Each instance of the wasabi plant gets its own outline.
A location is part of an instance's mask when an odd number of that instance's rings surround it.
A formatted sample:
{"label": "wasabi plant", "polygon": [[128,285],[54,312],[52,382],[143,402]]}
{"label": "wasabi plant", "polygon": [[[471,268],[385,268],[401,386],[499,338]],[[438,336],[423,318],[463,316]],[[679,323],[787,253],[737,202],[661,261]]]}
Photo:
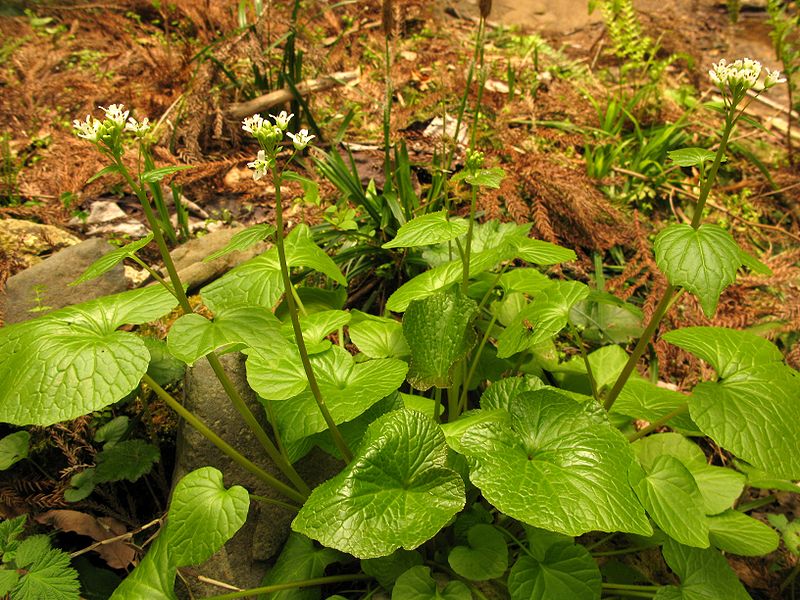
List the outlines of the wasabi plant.
{"label": "wasabi plant", "polygon": [[[800,476],[800,375],[784,363],[778,347],[750,332],[714,327],[689,327],[659,334],[662,338],[706,361],[717,374],[685,394],[661,388],[635,371],[667,310],[683,292],[696,295],[706,315],[713,315],[720,296],[742,266],[761,272],[767,268],[741,250],[727,230],[702,222],[705,204],[751,89],[769,89],[783,79],[750,59],[715,64],[709,75],[723,96],[723,125],[718,149],[684,148],[670,153],[675,164],[698,168],[701,192],[690,224],[670,225],[655,237],[655,257],[670,284],[630,355],[622,343],[587,351],[581,338],[589,303],[626,304],[580,282],[548,278],[539,268],[576,259],[574,251],[529,237],[530,225],[475,222],[475,197],[483,187],[498,187],[505,173],[474,150],[448,184],[471,186],[472,204],[468,218],[452,218],[443,210],[409,219],[383,247],[418,250],[429,268],[395,290],[380,316],[343,308],[346,279],[303,224],[285,232],[281,188],[287,164],[313,140],[304,129],[284,140],[291,115],[246,118],[243,127],[260,145],[251,166],[256,181],[270,177],[275,191],[275,226],[257,225],[237,234],[219,255],[274,235],[274,247],[199,290],[211,319],[193,312],[171,264],[155,219],[150,222],[170,276],[157,286],[89,302],[0,330],[0,419],[15,424],[49,424],[108,406],[144,384],[242,466],[259,475],[286,499],[262,499],[235,485],[225,489],[220,472],[209,466],[186,475],[175,488],[165,526],[140,564],[115,592],[113,599],[172,598],[177,569],[204,561],[243,525],[250,499],[273,502],[295,513],[289,540],[260,588],[222,593],[216,599],[239,598],[347,581],[351,598],[369,598],[381,588],[395,600],[484,597],[485,586],[501,585],[513,600],[618,597],[745,599],[749,597],[721,552],[751,557],[772,552],[780,542],[775,529],[745,514],[757,505],[737,503],[746,486],[794,489]],[[260,399],[274,435],[257,438],[290,483],[283,483],[245,458],[254,448],[233,449],[147,375],[149,352],[138,336],[118,326],[151,321],[177,305],[186,312],[170,328],[166,347],[186,365],[207,358],[247,423],[253,420],[219,364],[218,353],[237,350],[246,356],[247,382]],[[75,127],[107,155],[152,215],[141,182],[159,177],[150,170],[131,175],[121,162],[124,121],[119,106],[98,124],[90,118]],[[602,567],[606,557],[657,547],[680,582],[677,586],[626,578]],[[291,466],[316,446],[342,460],[343,470],[311,491]],[[711,465],[693,436],[707,436],[736,459],[727,467]],[[82,281],[137,253],[147,238],[92,266]],[[327,566],[361,560],[359,573],[325,575]],[[558,358],[566,339],[578,344],[579,355],[569,361]],[[306,271],[325,286],[306,287]],[[651,423],[637,431],[637,419]]]}

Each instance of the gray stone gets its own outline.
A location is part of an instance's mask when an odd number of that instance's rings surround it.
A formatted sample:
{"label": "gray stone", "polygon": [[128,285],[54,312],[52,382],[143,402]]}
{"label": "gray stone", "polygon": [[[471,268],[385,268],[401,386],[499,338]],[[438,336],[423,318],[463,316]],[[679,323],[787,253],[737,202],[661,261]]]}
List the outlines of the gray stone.
{"label": "gray stone", "polygon": [[13,276],[7,280],[4,292],[0,294],[0,315],[3,315],[6,324],[21,322],[41,315],[56,309],[94,299],[99,297],[124,291],[129,287],[122,265],[118,265],[100,277],[76,286],[69,286],[85,269],[102,256],[115,249],[103,239],[93,238],[62,250],[43,261]]}
{"label": "gray stone", "polygon": [[81,239],[57,227],[19,219],[0,219],[0,255],[14,256],[15,261],[22,264],[24,269],[45,260],[42,256],[62,248],[78,244]]}
{"label": "gray stone", "polygon": [[90,205],[89,215],[86,220],[86,224],[95,224],[106,223],[122,219],[127,219],[127,215],[115,202],[101,201],[94,201]]}
{"label": "gray stone", "polygon": [[249,249],[242,251],[233,252],[210,262],[203,262],[204,258],[212,253],[225,247],[235,233],[245,228],[240,225],[236,225],[231,227],[217,230],[204,236],[193,239],[173,250],[171,255],[179,274],[181,281],[191,289],[196,289],[205,283],[214,279],[241,263],[267,250],[270,246],[266,242],[257,244]]}
{"label": "gray stone", "polygon": [[[279,553],[289,533],[293,513],[281,507],[252,501],[246,524],[223,548],[202,565],[182,570],[193,597],[206,597],[222,593],[222,589],[198,581],[197,576],[201,575],[243,588],[258,586],[271,559]],[[266,454],[234,408],[207,361],[204,357],[186,372],[184,405],[223,439],[260,467],[281,480],[287,481]],[[203,466],[214,466],[223,473],[225,486],[241,485],[254,494],[277,499],[286,500],[219,450],[191,426],[183,422],[179,429],[174,484],[187,473]],[[232,382],[267,431],[263,407],[247,384],[243,355],[230,353],[220,358]],[[337,473],[342,464],[321,452],[310,456],[296,464],[298,472],[311,487]],[[182,587],[179,583],[176,587],[180,593]]]}

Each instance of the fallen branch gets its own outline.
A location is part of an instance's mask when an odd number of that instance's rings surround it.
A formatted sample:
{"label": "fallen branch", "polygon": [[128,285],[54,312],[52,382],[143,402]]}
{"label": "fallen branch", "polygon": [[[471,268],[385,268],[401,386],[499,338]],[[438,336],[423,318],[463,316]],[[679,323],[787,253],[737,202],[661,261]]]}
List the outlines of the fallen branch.
{"label": "fallen branch", "polygon": [[[286,87],[244,102],[231,104],[226,111],[227,116],[234,119],[239,119],[268,110],[275,106],[283,104],[293,99],[292,91]],[[299,94],[303,95],[328,89],[337,85],[344,85],[357,80],[360,76],[360,70],[333,73],[328,76],[316,79],[308,79],[297,84],[296,88]]]}

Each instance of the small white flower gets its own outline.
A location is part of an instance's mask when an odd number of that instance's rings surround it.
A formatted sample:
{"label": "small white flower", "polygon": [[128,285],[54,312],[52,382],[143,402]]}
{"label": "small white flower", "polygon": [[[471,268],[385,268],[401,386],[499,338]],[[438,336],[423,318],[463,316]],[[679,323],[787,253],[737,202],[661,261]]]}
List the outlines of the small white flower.
{"label": "small white flower", "polygon": [[251,117],[245,118],[243,121],[242,129],[245,131],[254,135],[263,127],[264,123],[264,119],[259,114],[255,114]]}
{"label": "small white flower", "polygon": [[119,126],[124,126],[129,114],[129,110],[124,110],[124,104],[111,104],[108,108],[98,107],[105,111],[106,118],[114,122]]}
{"label": "small white flower", "polygon": [[297,134],[287,133],[287,134],[292,140],[295,148],[299,151],[303,150],[315,136],[308,134],[308,130],[302,128]]}
{"label": "small white flower", "polygon": [[276,126],[280,128],[283,131],[285,131],[294,115],[289,113],[288,115],[286,111],[282,111],[277,115],[270,115],[274,121]]}
{"label": "small white flower", "polygon": [[82,121],[77,119],[73,121],[73,126],[76,130],[77,136],[93,142],[96,142],[98,138],[98,132],[102,125],[101,121],[94,118],[87,114],[86,120]]}
{"label": "small white flower", "polygon": [[268,161],[264,150],[259,150],[255,161],[247,163],[247,167],[254,169],[253,179],[257,181],[266,175],[270,165],[270,161]]}
{"label": "small white flower", "polygon": [[764,86],[767,88],[773,87],[775,85],[786,82],[786,78],[781,76],[781,72],[778,70],[771,71],[768,67],[767,70],[767,75]]}
{"label": "small white flower", "polygon": [[138,136],[141,137],[144,133],[150,129],[150,125],[148,117],[143,118],[139,123],[134,117],[129,117],[127,122],[125,126],[125,130],[132,132]]}

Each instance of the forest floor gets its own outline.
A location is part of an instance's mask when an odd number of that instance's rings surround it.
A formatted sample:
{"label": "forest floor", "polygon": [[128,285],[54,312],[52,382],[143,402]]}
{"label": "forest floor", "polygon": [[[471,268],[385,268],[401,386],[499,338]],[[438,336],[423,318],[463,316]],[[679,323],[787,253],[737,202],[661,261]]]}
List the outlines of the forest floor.
{"label": "forest floor", "polygon": [[[732,25],[724,3],[710,0],[644,0],[635,3],[643,32],[661,46],[655,57],[668,60],[655,85],[646,73],[624,74],[599,10],[589,15],[586,1],[557,2],[497,0],[484,49],[488,69],[477,145],[510,175],[499,190],[480,198],[482,217],[533,223],[533,235],[575,249],[580,261],[567,268],[572,276],[591,281],[596,257],[615,268],[605,287],[624,298],[637,298],[647,316],[665,284],[656,271],[650,251],[652,235],[668,221],[687,219],[696,190],[691,173],[653,165],[666,157],[646,154],[647,143],[677,124],[687,145],[713,144],[720,124],[716,114],[696,107],[714,96],[706,74],[713,61],[747,55],[777,67],[763,11],[745,6],[737,23]],[[114,201],[132,218],[144,221],[135,201],[113,177],[85,182],[105,165],[91,146],[73,135],[71,122],[116,102],[159,124],[158,165],[189,164],[195,168],[174,176],[185,196],[219,223],[271,221],[275,190],[254,181],[247,166],[257,148],[241,134],[242,104],[265,95],[281,67],[281,47],[290,26],[290,2],[274,2],[262,19],[256,19],[250,3],[240,16],[236,2],[217,0],[125,0],[114,3],[35,2],[4,3],[0,19],[0,138],[4,174],[0,184],[0,219],[21,219],[51,224],[85,238],[85,217],[93,201]],[[800,365],[800,174],[787,163],[784,142],[788,97],[778,89],[766,101],[751,103],[752,116],[761,127],[742,126],[719,189],[712,195],[710,220],[729,226],[738,241],[772,268],[772,276],[743,275],[723,294],[716,316],[707,319],[694,299],[686,298],[668,316],[669,326],[706,325],[759,328],[778,343],[795,369]],[[297,23],[297,44],[303,55],[302,81],[338,74],[339,82],[305,96],[322,148],[344,139],[352,152],[363,182],[383,186],[382,124],[385,84],[380,1],[369,0],[351,3],[304,2]],[[417,188],[424,191],[436,145],[425,132],[433,120],[455,112],[466,84],[476,30],[475,7],[471,2],[396,1],[391,76],[393,86],[392,141],[407,143]],[[781,551],[764,559],[733,559],[735,569],[754,594],[777,599],[778,574],[795,560]],[[654,344],[661,377],[686,390],[704,371],[686,354],[662,343]],[[288,183],[292,222],[317,223],[334,217],[325,209],[338,201],[333,185],[320,180],[320,203],[305,202],[300,184]],[[653,92],[620,127],[603,129],[610,101],[644,88]],[[28,265],[14,249],[0,249],[0,284]],[[780,492],[773,510],[795,516],[796,499]],[[588,156],[606,156],[612,165],[592,175]],[[261,102],[264,114],[286,108]],[[477,94],[471,88],[467,105],[474,106]],[[320,179],[309,165],[305,175]]]}

